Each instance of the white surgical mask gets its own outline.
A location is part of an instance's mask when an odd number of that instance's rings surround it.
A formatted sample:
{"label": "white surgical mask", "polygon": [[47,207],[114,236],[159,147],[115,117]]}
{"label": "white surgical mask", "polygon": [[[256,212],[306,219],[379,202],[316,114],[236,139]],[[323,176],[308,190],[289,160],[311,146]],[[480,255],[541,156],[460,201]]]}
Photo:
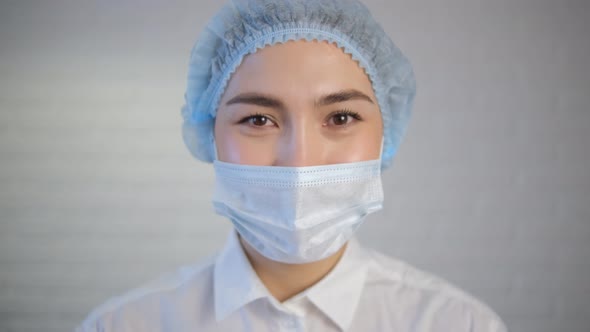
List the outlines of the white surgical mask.
{"label": "white surgical mask", "polygon": [[213,203],[217,213],[230,219],[241,236],[262,255],[272,260],[288,263],[303,263],[317,261],[330,256],[336,252],[348,241],[367,215],[382,208],[383,196],[381,177],[381,159],[367,161],[317,166],[295,167],[245,165],[214,161],[216,181]]}

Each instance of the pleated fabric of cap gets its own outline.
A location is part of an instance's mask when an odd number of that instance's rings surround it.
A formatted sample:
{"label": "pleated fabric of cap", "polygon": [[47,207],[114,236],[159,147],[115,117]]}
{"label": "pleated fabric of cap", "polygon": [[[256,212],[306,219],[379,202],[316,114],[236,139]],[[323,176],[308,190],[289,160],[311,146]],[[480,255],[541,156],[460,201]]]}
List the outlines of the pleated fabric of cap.
{"label": "pleated fabric of cap", "polygon": [[236,70],[245,56],[267,46],[292,40],[315,40],[335,43],[364,69],[370,80],[382,114],[384,129],[384,136],[382,156],[382,168],[387,168],[391,163],[407,128],[416,91],[415,77],[411,64],[375,20],[366,6],[354,0],[231,0],[216,14],[201,33],[191,52],[184,106],[181,113],[183,117],[183,140],[193,156],[205,162],[211,162],[216,158],[213,131],[215,117],[220,100],[231,76]]}

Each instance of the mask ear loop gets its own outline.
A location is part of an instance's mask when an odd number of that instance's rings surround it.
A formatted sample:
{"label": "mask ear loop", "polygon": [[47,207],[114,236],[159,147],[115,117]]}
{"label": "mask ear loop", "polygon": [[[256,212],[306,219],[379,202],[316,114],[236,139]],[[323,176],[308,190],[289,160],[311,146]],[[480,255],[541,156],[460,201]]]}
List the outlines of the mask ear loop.
{"label": "mask ear loop", "polygon": [[382,136],[381,139],[381,145],[380,150],[379,161],[382,161],[383,154],[384,142],[384,136]]}
{"label": "mask ear loop", "polygon": [[210,138],[212,146],[211,151],[212,149],[213,161],[215,161],[213,162],[218,161],[218,156],[216,143],[213,131],[212,129],[211,134],[211,138]]}

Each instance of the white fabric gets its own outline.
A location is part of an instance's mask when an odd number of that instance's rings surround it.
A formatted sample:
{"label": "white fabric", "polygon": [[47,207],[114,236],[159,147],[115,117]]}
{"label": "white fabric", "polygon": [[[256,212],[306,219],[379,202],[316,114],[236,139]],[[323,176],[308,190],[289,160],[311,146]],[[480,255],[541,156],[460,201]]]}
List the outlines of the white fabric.
{"label": "white fabric", "polygon": [[402,261],[389,258],[372,250],[362,248],[354,237],[349,242],[344,254],[334,269],[320,281],[305,291],[282,303],[272,297],[256,275],[242,249],[236,232],[232,231],[222,252],[198,265],[180,268],[175,272],[127,294],[109,301],[93,311],[75,331],[176,331],[350,331],[369,332],[373,331],[420,332],[430,331],[445,332],[503,332],[508,331],[500,318],[486,305],[441,279],[417,269]]}
{"label": "white fabric", "polygon": [[228,218],[242,238],[264,256],[274,261],[297,264],[318,261],[334,254],[349,240],[368,214],[378,211],[382,208],[383,196],[381,177],[381,159],[365,161],[314,166],[261,166],[234,164],[215,160],[214,165],[216,178],[213,204],[217,213]]}

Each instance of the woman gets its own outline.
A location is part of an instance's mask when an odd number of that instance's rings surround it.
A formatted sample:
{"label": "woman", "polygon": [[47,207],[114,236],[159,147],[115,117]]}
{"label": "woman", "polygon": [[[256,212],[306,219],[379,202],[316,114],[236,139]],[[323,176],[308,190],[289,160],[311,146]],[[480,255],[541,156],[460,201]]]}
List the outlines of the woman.
{"label": "woman", "polygon": [[361,247],[353,235],[366,216],[382,208],[381,170],[390,164],[405,130],[415,94],[414,75],[410,64],[373,19],[367,9],[357,1],[329,0],[318,1],[234,0],[227,4],[206,28],[192,52],[186,95],[183,134],[186,145],[197,158],[213,163],[217,175],[213,201],[216,212],[228,218],[234,227],[221,254],[197,266],[187,267],[105,304],[93,312],[80,327],[79,331],[485,331],[507,331],[501,319],[486,305],[442,280],[402,262]]}

